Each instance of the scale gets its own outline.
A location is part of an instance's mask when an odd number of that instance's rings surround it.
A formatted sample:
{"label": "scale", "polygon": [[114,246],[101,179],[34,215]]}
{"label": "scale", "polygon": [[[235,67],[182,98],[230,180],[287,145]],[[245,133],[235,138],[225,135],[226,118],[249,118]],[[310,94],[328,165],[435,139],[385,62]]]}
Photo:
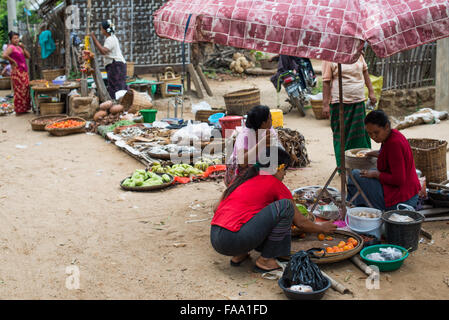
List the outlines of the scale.
{"label": "scale", "polygon": [[[181,84],[166,84],[166,91],[168,95],[171,95],[175,97],[171,99],[170,103],[172,106],[173,104],[174,112],[174,117],[177,118],[177,114],[178,106],[181,106],[181,119],[183,116],[183,85]],[[167,118],[171,117],[170,116],[170,105],[169,105],[167,109]]]}

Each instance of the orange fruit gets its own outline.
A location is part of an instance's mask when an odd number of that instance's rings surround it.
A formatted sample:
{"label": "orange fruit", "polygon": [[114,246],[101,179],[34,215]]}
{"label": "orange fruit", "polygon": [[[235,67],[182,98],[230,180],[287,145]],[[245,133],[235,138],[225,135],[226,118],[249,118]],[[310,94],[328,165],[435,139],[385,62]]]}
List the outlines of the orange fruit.
{"label": "orange fruit", "polygon": [[354,246],[354,243],[357,243],[357,240],[351,237],[349,238],[348,238],[347,242],[350,243],[352,243]]}
{"label": "orange fruit", "polygon": [[332,247],[327,247],[326,250],[327,253],[334,253],[334,251]]}
{"label": "orange fruit", "polygon": [[325,239],[325,235],[323,234],[318,234],[318,236],[317,236],[320,241],[323,241]]}
{"label": "orange fruit", "polygon": [[326,235],[325,240],[330,241],[334,240],[333,239],[333,237],[329,236],[327,236]]}
{"label": "orange fruit", "polygon": [[318,254],[320,256],[324,254],[324,250],[320,250],[322,251],[317,251],[316,254]]}
{"label": "orange fruit", "polygon": [[354,241],[352,243],[355,248],[358,244],[358,241],[354,239]]}
{"label": "orange fruit", "polygon": [[338,252],[339,248],[337,246],[333,246],[333,248],[334,252]]}
{"label": "orange fruit", "polygon": [[348,247],[350,246],[346,245],[343,247],[343,251],[347,251],[351,249]]}
{"label": "orange fruit", "polygon": [[339,248],[343,248],[346,244],[344,241],[340,241],[338,245]]}
{"label": "orange fruit", "polygon": [[352,243],[351,243],[347,245],[349,248],[349,250],[353,249],[354,247]]}

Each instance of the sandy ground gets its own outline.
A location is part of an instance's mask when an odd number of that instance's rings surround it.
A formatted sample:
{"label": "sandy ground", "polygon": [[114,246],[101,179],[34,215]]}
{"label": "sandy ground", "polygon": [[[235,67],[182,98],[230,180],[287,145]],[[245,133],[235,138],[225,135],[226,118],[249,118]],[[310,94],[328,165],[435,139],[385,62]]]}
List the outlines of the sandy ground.
{"label": "sandy ground", "polygon": [[[286,299],[276,281],[263,279],[251,270],[257,255],[252,251],[252,261],[246,261],[239,269],[229,266],[229,258],[216,253],[211,246],[209,239],[211,207],[224,189],[223,182],[204,182],[178,186],[157,193],[135,193],[121,191],[119,181],[142,165],[99,136],[83,134],[61,137],[51,137],[46,132],[33,132],[28,122],[34,115],[30,114],[20,117],[12,116],[0,117],[0,220],[0,299],[280,299]],[[368,290],[365,285],[366,275],[349,261],[323,266],[323,270],[340,281],[353,291],[355,295],[342,295],[330,289],[324,299],[449,299],[449,273],[448,266],[449,226],[446,222],[425,223],[425,228],[433,234],[434,244],[426,240],[407,260],[399,271],[381,274],[380,290]],[[285,116],[284,126],[299,130],[306,138],[311,165],[307,168],[288,173],[285,182],[292,190],[307,185],[324,184],[335,167],[329,122],[315,120],[311,109],[304,119],[295,111]],[[273,107],[277,106],[275,90],[265,77],[222,82],[210,81],[216,96],[204,98],[212,105],[224,105],[222,93],[253,86],[259,87],[262,92],[262,103]],[[440,124],[415,127],[404,131],[406,137],[439,138],[449,140],[449,121]],[[79,269],[79,289],[75,279]],[[331,185],[339,188],[338,178]],[[159,119],[166,115],[162,110],[158,114]],[[186,105],[199,100],[192,98]]]}

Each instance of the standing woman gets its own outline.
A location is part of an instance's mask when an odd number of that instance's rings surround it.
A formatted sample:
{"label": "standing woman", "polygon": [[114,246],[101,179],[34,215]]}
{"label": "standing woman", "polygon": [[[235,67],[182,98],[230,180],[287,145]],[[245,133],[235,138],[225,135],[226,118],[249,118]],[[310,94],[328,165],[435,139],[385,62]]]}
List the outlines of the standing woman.
{"label": "standing woman", "polygon": [[[369,92],[369,98],[374,105],[377,101],[372,84],[369,77],[368,68],[362,54],[356,63],[352,64],[342,64],[343,104],[344,108],[345,143],[344,150],[348,150],[358,148],[371,148],[371,143],[370,138],[365,129],[364,121],[365,115],[365,84],[368,88]],[[339,108],[340,100],[339,96],[338,73],[338,64],[325,61],[322,66],[323,78],[323,116],[331,116],[331,126],[333,133],[333,142],[337,165],[340,168],[340,131]]]}
{"label": "standing woman", "polygon": [[14,96],[14,110],[17,116],[28,112],[31,107],[31,100],[29,86],[29,81],[28,68],[25,60],[30,58],[30,53],[25,49],[24,45],[20,41],[19,34],[12,31],[8,34],[10,42],[6,50],[3,54],[3,58],[9,61],[11,65],[11,78],[13,86]]}
{"label": "standing woman", "polygon": [[101,27],[101,32],[106,38],[103,47],[100,43],[93,32],[90,34],[95,45],[103,56],[108,79],[108,91],[112,99],[115,99],[115,92],[122,90],[127,90],[126,79],[127,68],[126,67],[126,61],[123,56],[121,51],[119,42],[115,34],[115,28],[111,21],[107,20],[102,22]]}

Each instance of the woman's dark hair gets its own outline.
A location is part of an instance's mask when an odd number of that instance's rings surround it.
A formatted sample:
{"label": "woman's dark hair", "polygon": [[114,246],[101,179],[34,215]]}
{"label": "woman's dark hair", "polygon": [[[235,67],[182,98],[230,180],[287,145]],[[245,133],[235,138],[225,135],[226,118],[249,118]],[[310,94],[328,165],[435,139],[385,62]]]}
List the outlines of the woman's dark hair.
{"label": "woman's dark hair", "polygon": [[269,107],[261,105],[259,105],[254,107],[247,113],[246,126],[248,128],[256,130],[260,129],[261,126],[263,122],[267,121],[270,115],[270,111]]}
{"label": "woman's dark hair", "polygon": [[[227,198],[235,189],[245,182],[258,175],[261,168],[268,168],[273,165],[278,166],[284,164],[286,169],[289,167],[292,161],[290,154],[280,147],[274,148],[277,152],[277,159],[270,157],[270,151],[272,148],[267,148],[266,153],[266,159],[269,160],[265,163],[259,163],[259,162],[254,165],[250,165],[243,175],[237,176],[231,184],[225,191],[223,195],[223,200]],[[278,161],[275,163],[271,161],[277,160]]]}
{"label": "woman's dark hair", "polygon": [[365,125],[369,123],[372,124],[376,125],[380,127],[386,127],[386,124],[391,125],[390,121],[388,117],[383,110],[372,110],[366,117],[364,121]]}
{"label": "woman's dark hair", "polygon": [[8,33],[9,40],[11,41],[14,36],[20,36],[17,32],[11,31]]}

